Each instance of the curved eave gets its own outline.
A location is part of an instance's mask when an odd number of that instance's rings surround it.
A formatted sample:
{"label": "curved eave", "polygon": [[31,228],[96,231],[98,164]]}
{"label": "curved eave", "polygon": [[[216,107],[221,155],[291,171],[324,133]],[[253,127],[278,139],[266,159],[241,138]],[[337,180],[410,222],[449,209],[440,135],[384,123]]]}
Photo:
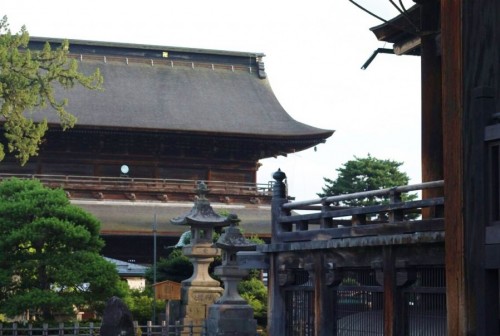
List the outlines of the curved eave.
{"label": "curved eave", "polygon": [[[148,129],[122,128],[110,128],[87,126],[82,126],[78,123],[75,127],[69,130],[65,131],[63,135],[94,138],[98,135],[117,135],[124,139],[132,137],[135,135],[140,136],[151,137],[155,142],[159,141],[169,143],[174,136],[176,140],[183,138],[190,143],[198,143],[209,144],[215,142],[231,144],[239,143],[248,150],[253,149],[259,159],[292,153],[304,150],[325,142],[335,131],[326,131],[322,133],[310,135],[265,135],[212,132],[190,131],[181,131],[177,130],[173,131],[157,129],[152,130]],[[58,133],[63,132],[59,125],[53,124],[49,129],[49,133]]]}
{"label": "curved eave", "polygon": [[83,125],[79,118],[74,128],[63,131],[59,123],[53,120],[49,121],[49,132],[72,132],[86,134],[128,134],[133,133],[146,135],[146,134],[159,136],[172,134],[197,136],[218,137],[227,139],[266,140],[284,142],[309,142],[314,141],[318,143],[324,142],[335,133],[335,130],[326,130],[312,127],[305,124],[302,124],[306,130],[313,129],[313,131],[298,133],[285,132],[278,129],[272,134],[262,134],[257,132],[249,133],[228,130],[224,131],[211,131],[196,129],[182,129],[174,128],[170,129],[164,128],[142,128],[130,126]]}

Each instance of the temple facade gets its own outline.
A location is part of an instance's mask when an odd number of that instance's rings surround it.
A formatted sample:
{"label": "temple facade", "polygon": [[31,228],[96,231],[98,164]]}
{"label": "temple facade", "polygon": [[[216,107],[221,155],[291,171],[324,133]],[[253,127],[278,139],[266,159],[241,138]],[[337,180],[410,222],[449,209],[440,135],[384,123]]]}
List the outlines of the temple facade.
{"label": "temple facade", "polygon": [[[173,245],[183,230],[168,224],[170,219],[182,214],[192,205],[197,180],[205,180],[211,191],[210,196],[214,209],[223,213],[237,212],[246,233],[269,238],[270,184],[256,184],[256,174],[261,159],[303,150],[324,142],[334,131],[315,128],[296,121],[287,114],[273,93],[265,72],[263,54],[84,41],[70,41],[70,56],[77,60],[81,72],[92,73],[98,67],[104,78],[104,91],[91,91],[78,87],[57,94],[69,100],[68,111],[79,119],[73,129],[61,131],[54,114],[44,111],[35,112],[35,119],[49,118],[50,127],[39,154],[22,167],[10,156],[0,166],[0,177],[16,176],[35,177],[51,187],[63,187],[72,202],[94,213],[102,222],[102,235],[106,242],[105,254],[116,259],[146,263],[152,259],[152,238],[158,239],[158,250]],[[40,49],[47,41],[57,48],[61,40],[32,37],[29,48]]]}

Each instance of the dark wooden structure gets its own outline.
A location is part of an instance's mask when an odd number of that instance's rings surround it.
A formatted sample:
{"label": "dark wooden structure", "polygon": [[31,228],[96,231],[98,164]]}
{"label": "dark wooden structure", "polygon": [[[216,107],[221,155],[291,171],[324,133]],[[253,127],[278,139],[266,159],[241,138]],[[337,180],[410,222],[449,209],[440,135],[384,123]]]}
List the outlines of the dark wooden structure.
{"label": "dark wooden structure", "polygon": [[[472,1],[458,0],[418,0],[416,6],[387,22],[372,29],[379,40],[393,43],[393,53],[401,55],[420,55],[422,64],[422,184],[373,192],[391,194],[391,204],[372,207],[344,209],[334,206],[335,202],[351,197],[363,197],[369,194],[343,195],[309,201],[289,202],[282,183],[286,176],[277,172],[272,207],[272,243],[260,248],[260,255],[239,255],[243,264],[265,266],[269,261],[269,332],[273,335],[446,335],[500,335],[499,289],[500,249],[500,116],[498,112],[500,107],[500,2],[495,0]],[[422,189],[423,199],[416,202],[401,202],[400,192]],[[423,216],[417,221],[405,221],[404,212],[419,209]],[[302,209],[315,211],[309,214],[297,215],[290,211]],[[374,221],[370,214],[379,216]]]}
{"label": "dark wooden structure", "polygon": [[[272,204],[272,239],[270,244],[258,246],[259,253],[239,253],[239,259],[244,268],[269,267],[269,313],[268,317],[269,335],[446,335],[446,317],[444,227],[444,217],[423,218],[416,220],[407,220],[405,214],[426,209],[435,214],[443,214],[444,197],[436,197],[407,202],[400,200],[403,193],[443,188],[444,180],[347,195],[332,196],[308,201],[289,202],[284,182],[285,174],[279,171],[273,175],[275,179]],[[375,196],[390,195],[390,204],[352,208],[335,205],[344,200]],[[295,214],[301,210],[308,210],[308,214]]]}
{"label": "dark wooden structure", "polygon": [[[211,202],[225,212],[238,212],[247,233],[269,236],[268,220],[270,197],[269,185],[256,185],[256,173],[260,159],[303,150],[325,141],[334,132],[309,126],[293,120],[281,106],[272,91],[264,69],[263,54],[84,41],[70,41],[70,55],[78,61],[81,71],[90,73],[99,68],[104,78],[104,91],[89,91],[79,87],[58,94],[69,99],[68,110],[78,118],[76,128],[62,132],[55,118],[42,111],[34,113],[35,118],[48,117],[50,128],[38,156],[33,158],[23,167],[9,157],[0,166],[2,177],[17,175],[40,178],[47,185],[64,188],[72,201],[96,214],[102,220],[102,233],[108,243],[105,252],[111,257],[123,260],[134,259],[138,262],[147,262],[150,256],[153,217],[157,214],[159,246],[172,246],[182,230],[168,224],[170,219],[184,213],[192,205],[196,180],[205,180],[211,190]],[[55,39],[31,38],[30,48],[39,49],[47,40],[55,46],[61,42]],[[121,165],[128,165],[129,171],[125,174],[120,172]],[[119,243],[131,240],[139,243]]]}
{"label": "dark wooden structure", "polygon": [[[500,41],[500,2],[492,0],[479,1],[449,0],[423,0],[418,2],[417,12],[421,19],[420,42],[417,46],[422,56],[422,173],[424,181],[445,178],[444,195],[446,202],[445,218],[448,333],[452,335],[488,335],[499,334],[499,291],[498,278],[500,243],[496,218],[499,206],[498,197],[498,142],[499,138],[497,112],[500,107],[500,55],[497,46]],[[410,40],[408,32],[394,25],[389,30],[394,33],[399,31],[399,44]],[[377,35],[380,40],[387,40],[387,36]],[[396,19],[401,23],[405,19],[401,18]]]}

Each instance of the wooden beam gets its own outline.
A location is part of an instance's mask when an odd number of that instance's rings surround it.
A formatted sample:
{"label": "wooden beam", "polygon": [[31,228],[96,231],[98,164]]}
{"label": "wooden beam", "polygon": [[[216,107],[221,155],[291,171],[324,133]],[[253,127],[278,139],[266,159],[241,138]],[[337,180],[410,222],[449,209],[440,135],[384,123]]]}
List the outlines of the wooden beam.
{"label": "wooden beam", "polygon": [[335,239],[351,237],[371,236],[390,235],[419,232],[438,231],[442,231],[444,228],[444,223],[443,219],[429,219],[431,220],[413,221],[406,221],[388,224],[368,224],[356,226],[340,228],[335,228],[303,231],[283,232],[279,233],[278,237],[280,242],[290,242],[309,241],[331,239]]}
{"label": "wooden beam", "polygon": [[[444,178],[443,171],[443,140],[442,101],[442,95],[441,88],[442,84],[441,67],[441,52],[438,47],[436,39],[439,31],[439,2],[431,0],[421,2],[421,26],[422,31],[433,32],[422,36],[421,41],[421,96],[422,105],[421,140],[422,182],[441,180]],[[422,189],[422,199],[423,199],[443,196],[443,188]],[[442,217],[442,207],[422,209],[422,218]],[[441,210],[436,213],[436,209]]]}
{"label": "wooden beam", "polygon": [[395,55],[403,55],[408,52],[409,52],[418,47],[421,46],[421,36],[417,36],[410,39],[397,43],[395,43],[393,47]]}
{"label": "wooden beam", "polygon": [[463,201],[463,134],[462,130],[463,108],[463,71],[462,48],[462,0],[442,0],[440,10],[441,14],[442,58],[442,109],[443,123],[447,126],[443,131],[443,140],[444,176],[446,180],[444,191],[446,200],[445,217],[445,249],[447,292],[446,298],[447,302],[447,331],[449,335],[466,335],[468,319],[466,305],[465,268],[464,264],[465,240],[464,234]]}

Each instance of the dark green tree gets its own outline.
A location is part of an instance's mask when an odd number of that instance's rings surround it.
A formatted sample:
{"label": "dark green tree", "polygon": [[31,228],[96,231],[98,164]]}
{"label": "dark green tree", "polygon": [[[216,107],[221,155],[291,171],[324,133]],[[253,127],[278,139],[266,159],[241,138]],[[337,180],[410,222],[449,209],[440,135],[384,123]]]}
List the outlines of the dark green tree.
{"label": "dark green tree", "polygon": [[151,286],[149,286],[142,290],[134,289],[129,289],[126,295],[122,298],[125,303],[131,312],[134,319],[140,323],[138,324],[145,325],[149,321],[151,321],[153,313],[153,305],[156,305],[156,312],[161,312],[165,311],[165,301],[159,300],[154,300],[153,290]]}
{"label": "dark green tree", "polygon": [[8,179],[0,183],[0,312],[9,316],[18,315],[28,310],[33,314],[44,320],[51,320],[55,315],[72,313],[75,307],[97,308],[102,307],[104,302],[113,295],[121,296],[118,276],[115,266],[101,257],[99,253],[104,244],[99,235],[100,224],[93,216],[81,209],[70,204],[63,190],[54,190],[43,187],[41,183],[35,180]]}
{"label": "dark green tree", "polygon": [[[176,282],[180,282],[188,278],[192,275],[193,271],[193,267],[191,263],[187,257],[182,254],[182,249],[178,248],[174,248],[166,258],[161,258],[157,263],[157,282],[168,280]],[[146,278],[149,283],[153,283],[153,275],[154,269],[152,267],[147,270],[146,274]]]}
{"label": "dark green tree", "polygon": [[[268,326],[267,325],[268,290],[261,279],[261,270],[255,269],[249,271],[249,275],[238,284],[238,290],[240,294],[254,310],[254,316],[259,326],[264,327]],[[265,244],[265,241],[255,236],[248,238],[248,240],[257,245]]]}
{"label": "dark green tree", "polygon": [[267,325],[267,309],[268,291],[265,285],[258,277],[252,277],[248,279],[243,281],[238,284],[238,290],[240,294],[248,303],[252,307],[254,311],[254,316],[257,321],[258,325],[264,327]]}
{"label": "dark green tree", "polygon": [[[34,111],[50,106],[58,116],[62,128],[66,129],[74,126],[76,118],[66,111],[67,100],[55,96],[55,88],[59,87],[63,90],[70,89],[78,84],[89,89],[101,89],[103,80],[99,70],[88,76],[79,72],[77,61],[68,59],[69,45],[67,41],[55,50],[47,43],[41,52],[28,50],[29,34],[24,26],[19,33],[14,34],[10,31],[7,18],[0,19],[0,114],[2,121],[3,133],[9,152],[15,153],[16,158],[24,165],[30,157],[37,154],[43,137],[48,127],[46,119],[40,122],[34,122],[32,116]],[[0,143],[0,160],[4,159],[5,153],[4,144]]]}
{"label": "dark green tree", "polygon": [[[323,192],[317,195],[321,197],[346,194],[383,189],[398,186],[407,185],[409,181],[409,177],[405,172],[401,172],[399,168],[404,163],[391,160],[380,160],[369,155],[365,158],[357,158],[356,156],[354,160],[349,160],[336,170],[338,173],[337,179],[324,178],[326,185],[322,188]],[[388,202],[388,196],[373,196],[339,202],[337,205],[356,206],[364,206],[382,204]],[[401,198],[408,201],[416,198],[416,194],[406,194]]]}

